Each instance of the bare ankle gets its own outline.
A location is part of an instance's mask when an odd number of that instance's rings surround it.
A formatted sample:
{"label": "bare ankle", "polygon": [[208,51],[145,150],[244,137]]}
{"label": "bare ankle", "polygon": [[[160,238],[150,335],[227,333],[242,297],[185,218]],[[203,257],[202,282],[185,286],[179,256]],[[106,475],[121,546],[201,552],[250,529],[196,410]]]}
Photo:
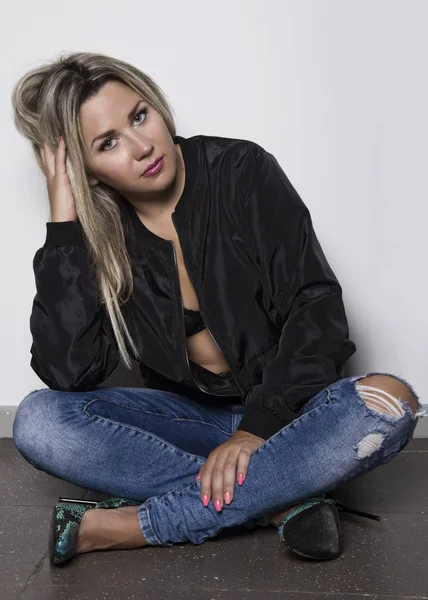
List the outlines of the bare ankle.
{"label": "bare ankle", "polygon": [[290,506],[283,510],[275,512],[268,512],[267,515],[271,523],[275,525],[279,526],[279,524],[286,515],[297,506],[297,504],[295,505]]}
{"label": "bare ankle", "polygon": [[78,534],[77,544],[77,548],[76,553],[82,553],[87,552],[92,550],[93,542],[93,535],[96,530],[97,523],[98,521],[96,513],[102,509],[91,509],[86,511],[81,521]]}
{"label": "bare ankle", "polygon": [[80,525],[77,546],[77,553],[82,553],[96,550],[107,549],[127,549],[140,547],[146,545],[147,543],[141,531],[138,518],[138,506],[133,507],[121,507],[114,509],[91,509],[86,512],[83,517]]}

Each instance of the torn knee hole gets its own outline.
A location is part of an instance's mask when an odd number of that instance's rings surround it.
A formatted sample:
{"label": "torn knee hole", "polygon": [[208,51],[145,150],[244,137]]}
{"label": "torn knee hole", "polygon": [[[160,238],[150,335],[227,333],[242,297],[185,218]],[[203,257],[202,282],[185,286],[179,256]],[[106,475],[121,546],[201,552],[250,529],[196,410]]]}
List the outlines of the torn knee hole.
{"label": "torn knee hole", "polygon": [[381,389],[361,384],[357,382],[356,387],[360,394],[361,398],[365,401],[367,405],[378,412],[382,412],[394,416],[398,419],[402,417],[405,413],[404,409],[396,398],[387,392]]}

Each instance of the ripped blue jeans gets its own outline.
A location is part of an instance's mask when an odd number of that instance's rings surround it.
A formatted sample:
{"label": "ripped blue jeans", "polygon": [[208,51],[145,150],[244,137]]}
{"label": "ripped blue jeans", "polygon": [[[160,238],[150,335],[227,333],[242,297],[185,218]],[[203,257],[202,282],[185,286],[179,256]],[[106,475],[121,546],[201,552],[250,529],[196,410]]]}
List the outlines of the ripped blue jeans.
{"label": "ripped blue jeans", "polygon": [[250,528],[270,524],[265,513],[278,511],[312,497],[319,496],[350,480],[392,460],[411,440],[419,418],[427,414],[411,385],[394,375],[412,390],[418,400],[418,411],[414,415],[407,402],[397,399],[389,414],[375,410],[365,402],[357,380],[372,375],[389,373],[369,373],[341,379],[325,388],[307,402],[300,416],[263,443],[251,456],[243,486],[236,483],[232,502],[217,513],[212,501],[205,508],[201,500],[200,481],[194,479],[211,451],[224,442],[236,431],[245,409],[243,404],[222,405],[215,399],[200,403],[174,393],[146,388],[107,387],[85,392],[68,392],[45,389],[32,391],[19,405],[14,424],[14,443],[25,459],[38,469],[81,487],[113,496],[141,500],[138,515],[141,530],[149,545],[167,546],[188,541],[197,545],[215,536],[223,529],[241,524]]}

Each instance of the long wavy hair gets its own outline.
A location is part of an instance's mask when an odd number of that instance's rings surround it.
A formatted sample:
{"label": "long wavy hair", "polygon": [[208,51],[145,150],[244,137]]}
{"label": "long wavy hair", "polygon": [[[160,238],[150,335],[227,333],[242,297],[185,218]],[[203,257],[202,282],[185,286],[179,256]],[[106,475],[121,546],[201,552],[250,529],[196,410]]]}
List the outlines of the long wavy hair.
{"label": "long wavy hair", "polygon": [[44,172],[41,149],[45,142],[55,149],[62,134],[67,148],[66,167],[75,201],[76,211],[95,272],[98,285],[100,304],[105,305],[122,361],[129,370],[133,367],[126,346],[125,335],[134,354],[134,359],[138,361],[138,351],[125,323],[120,306],[126,303],[133,293],[133,282],[131,262],[125,241],[126,228],[122,219],[124,199],[118,192],[101,182],[96,185],[85,163],[83,151],[84,146],[79,117],[79,112],[82,104],[97,94],[108,81],[119,81],[138,93],[161,114],[172,137],[176,135],[173,110],[159,86],[145,73],[123,61],[98,53],[80,52],[62,55],[56,60],[29,71],[19,79],[13,90],[12,99],[15,126],[20,133],[31,142],[35,157],[40,169]]}

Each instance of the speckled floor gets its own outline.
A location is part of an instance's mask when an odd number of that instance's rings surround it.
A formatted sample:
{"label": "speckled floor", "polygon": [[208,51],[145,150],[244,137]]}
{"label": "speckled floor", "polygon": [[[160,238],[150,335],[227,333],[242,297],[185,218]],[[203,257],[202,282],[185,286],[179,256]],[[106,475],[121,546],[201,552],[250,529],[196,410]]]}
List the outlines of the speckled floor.
{"label": "speckled floor", "polygon": [[52,507],[60,495],[98,500],[106,497],[75,486],[37,470],[24,460],[10,439],[0,438],[0,600],[245,600],[340,600],[428,598],[428,439],[413,439],[407,447],[389,463],[336,489],[335,494],[344,504],[382,516],[380,522],[345,513],[340,514],[343,536],[343,552],[336,560],[321,562],[309,561],[287,551],[281,544],[273,526],[252,531],[233,528],[199,546],[184,544],[171,547],[148,547],[132,550],[101,551],[80,555],[61,568],[51,566],[47,556],[49,523]]}

